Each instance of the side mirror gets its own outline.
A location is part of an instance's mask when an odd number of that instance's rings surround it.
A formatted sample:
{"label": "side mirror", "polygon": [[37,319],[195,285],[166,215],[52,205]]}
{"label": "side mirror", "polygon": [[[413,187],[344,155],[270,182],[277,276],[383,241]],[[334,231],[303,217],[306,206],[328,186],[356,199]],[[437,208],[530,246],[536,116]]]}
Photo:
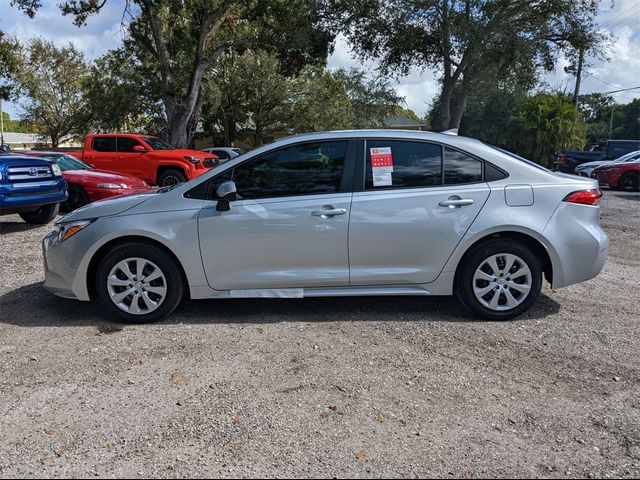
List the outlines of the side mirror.
{"label": "side mirror", "polygon": [[143,153],[147,152],[147,149],[141,145],[137,145],[133,146],[133,151],[136,152]]}
{"label": "side mirror", "polygon": [[219,211],[230,211],[230,202],[237,199],[237,192],[235,183],[232,181],[226,181],[221,184],[217,187],[216,194],[219,199],[217,203],[216,210]]}

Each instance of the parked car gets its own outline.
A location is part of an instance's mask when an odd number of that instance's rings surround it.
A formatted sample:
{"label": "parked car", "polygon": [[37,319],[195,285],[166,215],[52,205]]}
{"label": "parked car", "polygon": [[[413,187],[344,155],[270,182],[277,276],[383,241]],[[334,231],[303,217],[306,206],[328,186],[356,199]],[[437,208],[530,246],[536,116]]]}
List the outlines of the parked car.
{"label": "parked car", "polygon": [[67,150],[64,152],[74,156],[99,169],[131,175],[142,179],[149,184],[164,186],[172,185],[196,178],[218,164],[218,160],[215,155],[195,150],[183,149],[176,149],[167,143],[155,137],[147,135],[125,134],[90,134],[85,137],[84,148],[80,151]]}
{"label": "parked car", "polygon": [[49,160],[35,158],[16,154],[5,153],[0,155],[0,215],[13,214],[18,213],[25,222],[35,224],[46,224],[53,220],[58,214],[60,203],[66,201],[68,193],[66,183],[58,166]]}
{"label": "parked car", "polygon": [[627,162],[617,162],[599,167],[594,170],[591,175],[598,180],[600,185],[609,187],[616,190],[633,191],[640,191],[640,157],[634,160]]}
{"label": "parked car", "polygon": [[498,320],[511,318],[529,310],[541,290],[543,275],[556,289],[595,277],[602,269],[608,254],[608,240],[599,223],[599,191],[595,180],[556,174],[536,164],[473,139],[426,132],[363,130],[309,134],[282,139],[227,162],[187,183],[89,205],[64,217],[44,240],[47,289],[63,297],[98,301],[104,311],[131,322],[155,321],[171,313],[185,295],[193,299],[265,297],[291,298],[359,295],[455,295],[477,316]]}
{"label": "parked car", "polygon": [[578,165],[588,162],[606,160],[613,160],[634,151],[640,150],[640,140],[610,140],[601,144],[599,148],[589,151],[562,151],[557,154],[554,164],[554,170],[566,173],[573,173]]}
{"label": "parked car", "polygon": [[228,160],[232,159],[245,152],[242,149],[234,147],[213,147],[209,148],[202,149],[202,151],[216,155],[220,160],[221,163]]}
{"label": "parked car", "polygon": [[614,160],[604,160],[584,163],[577,166],[574,172],[578,175],[586,177],[591,177],[591,174],[595,168],[613,163],[622,163],[627,162],[634,161],[640,157],[640,149],[639,151],[635,151],[618,158]]}
{"label": "parked car", "polygon": [[93,168],[88,164],[70,155],[58,152],[32,151],[29,155],[51,160],[59,166],[68,184],[69,196],[67,200],[61,207],[68,212],[92,202],[120,195],[143,191],[152,190],[152,187],[138,177]]}

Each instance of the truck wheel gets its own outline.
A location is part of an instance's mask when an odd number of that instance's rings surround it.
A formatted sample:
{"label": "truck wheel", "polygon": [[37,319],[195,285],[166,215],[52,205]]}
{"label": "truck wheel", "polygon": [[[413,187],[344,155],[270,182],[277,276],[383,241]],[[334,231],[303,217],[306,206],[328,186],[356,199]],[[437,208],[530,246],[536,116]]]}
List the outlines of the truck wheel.
{"label": "truck wheel", "polygon": [[529,248],[512,240],[502,239],[494,239],[479,245],[466,255],[457,277],[456,294],[466,308],[478,315],[489,320],[505,320],[513,318],[527,311],[538,297],[542,283],[542,267],[539,259]]}
{"label": "truck wheel", "polygon": [[97,297],[106,312],[119,317],[129,323],[146,323],[156,321],[172,313],[180,303],[184,295],[184,280],[178,264],[170,255],[161,249],[144,243],[129,243],[116,247],[102,259],[97,269],[96,288]]}
{"label": "truck wheel", "polygon": [[63,209],[67,212],[71,212],[78,208],[90,203],[89,199],[86,193],[83,188],[76,185],[69,185],[69,195],[67,200],[63,204]]}
{"label": "truck wheel", "polygon": [[174,185],[186,182],[186,177],[182,171],[173,169],[164,171],[159,175],[158,183],[161,187]]}
{"label": "truck wheel", "polygon": [[49,204],[27,212],[23,212],[19,214],[22,219],[26,222],[32,224],[46,224],[52,221],[57,215],[59,211],[60,204]]}

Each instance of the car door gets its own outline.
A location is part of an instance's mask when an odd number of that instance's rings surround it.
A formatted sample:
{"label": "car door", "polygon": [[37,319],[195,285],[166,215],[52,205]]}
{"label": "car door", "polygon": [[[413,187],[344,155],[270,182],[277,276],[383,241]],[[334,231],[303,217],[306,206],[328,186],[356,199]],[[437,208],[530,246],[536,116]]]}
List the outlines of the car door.
{"label": "car door", "polygon": [[[200,212],[198,220],[201,254],[209,285],[217,290],[280,289],[275,295],[300,296],[301,290],[282,290],[329,286],[349,286],[348,234],[354,161],[354,140],[328,141],[304,142],[272,150],[250,159],[219,175],[210,181],[208,198]],[[217,185],[230,178],[235,182],[239,198],[231,202],[229,211],[217,212],[214,192]]]}
{"label": "car door", "polygon": [[350,277],[352,285],[419,284],[433,282],[442,270],[447,260],[484,205],[489,195],[489,187],[483,180],[483,162],[464,153],[438,144],[414,140],[380,139],[368,139],[365,143],[361,162],[365,171],[358,176],[365,181],[359,185],[360,191],[354,191],[351,212],[349,234]]}
{"label": "car door", "polygon": [[92,138],[91,148],[88,152],[86,149],[83,158],[84,161],[99,169],[110,170],[114,170],[117,162],[117,156],[116,137],[112,136],[96,136]]}
{"label": "car door", "polygon": [[146,178],[145,157],[146,152],[138,152],[133,149],[136,146],[147,148],[134,138],[121,136],[122,137],[117,137],[117,146],[118,154],[117,167],[119,172],[135,176],[141,178]]}

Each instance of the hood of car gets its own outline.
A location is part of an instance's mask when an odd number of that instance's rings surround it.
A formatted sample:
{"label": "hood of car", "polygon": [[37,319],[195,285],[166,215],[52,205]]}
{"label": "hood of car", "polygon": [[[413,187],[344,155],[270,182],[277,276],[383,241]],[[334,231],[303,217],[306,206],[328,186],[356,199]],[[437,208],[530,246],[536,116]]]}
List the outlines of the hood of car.
{"label": "hood of car", "polygon": [[103,217],[117,215],[122,213],[150,199],[156,193],[152,189],[146,192],[128,195],[123,195],[109,199],[96,201],[73,211],[62,218],[59,222],[65,222],[98,218]]}
{"label": "hood of car", "polygon": [[612,161],[609,160],[605,161],[596,161],[586,162],[579,165],[575,168],[581,170],[587,168],[594,168],[611,163],[611,162]]}
{"label": "hood of car", "polygon": [[153,154],[159,157],[163,157],[172,158],[190,156],[209,159],[214,159],[219,158],[214,154],[210,153],[196,150],[184,149],[176,149],[172,150],[154,150]]}
{"label": "hood of car", "polygon": [[86,170],[68,170],[63,172],[63,176],[69,181],[73,183],[78,183],[82,182],[94,184],[103,183],[114,183],[131,187],[141,187],[146,186],[146,182],[139,178],[130,175],[95,169],[90,169]]}

